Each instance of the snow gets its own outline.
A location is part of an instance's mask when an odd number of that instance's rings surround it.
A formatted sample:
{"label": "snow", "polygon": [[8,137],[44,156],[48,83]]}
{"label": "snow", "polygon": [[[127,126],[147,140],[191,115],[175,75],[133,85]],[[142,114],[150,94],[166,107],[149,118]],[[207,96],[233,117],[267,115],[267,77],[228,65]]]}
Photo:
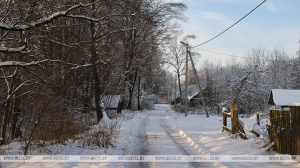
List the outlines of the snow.
{"label": "snow", "polygon": [[299,105],[300,101],[300,90],[288,90],[276,89],[272,89],[273,98],[275,105],[280,106],[286,106],[290,104],[298,103]]}
{"label": "snow", "polygon": [[[300,104],[300,103],[289,103],[288,106],[298,106],[299,108]],[[290,110],[285,110],[288,111]]]}
{"label": "snow", "polygon": [[239,119],[238,121],[241,126],[246,130],[250,132],[251,130],[252,132],[252,128],[250,127],[241,120]]}
{"label": "snow", "polygon": [[[250,138],[249,140],[237,139],[232,139],[229,133],[225,131],[221,132],[222,128],[223,120],[222,116],[211,116],[207,119],[204,114],[202,115],[189,115],[186,117],[182,114],[173,111],[165,112],[165,114],[168,119],[170,125],[171,124],[178,129],[182,136],[185,136],[192,146],[199,151],[199,154],[206,155],[279,155],[274,151],[266,151],[262,148],[259,147],[264,146],[259,143],[260,138],[265,138],[263,137],[257,138],[246,130],[246,135]],[[238,163],[222,163],[224,167],[265,167],[300,167],[300,165],[295,163]],[[257,129],[256,123],[256,119],[243,118],[238,119],[245,124],[249,130]],[[266,124],[266,119],[262,119],[260,123]],[[230,118],[227,121],[229,128],[231,124]]]}
{"label": "snow", "polygon": [[[95,146],[91,147],[83,146],[83,142],[79,140],[74,141],[72,140],[67,141],[64,145],[49,145],[48,149],[52,151],[55,156],[55,154],[62,155],[125,155],[132,155],[137,144],[139,140],[137,134],[140,126],[143,122],[147,115],[147,113],[140,113],[123,110],[122,117],[118,117],[118,122],[120,122],[119,128],[119,134],[117,138],[112,141],[114,147],[109,147],[108,149],[102,148]],[[54,167],[58,168],[69,167],[117,167],[130,167],[131,163],[117,162],[103,163],[75,162],[58,163],[60,162],[38,163],[9,163],[11,162],[1,163],[0,161],[0,166],[7,167],[34,168],[38,167],[43,168],[50,168]],[[2,147],[1,146],[0,153],[2,155],[23,155],[22,145],[18,142],[14,142],[10,144]],[[50,155],[46,151],[37,149],[33,151],[30,151],[29,155]],[[97,125],[93,126],[91,131],[97,129],[98,129]],[[5,153],[1,153],[2,149],[6,149]],[[100,123],[104,121],[101,120]]]}
{"label": "snow", "polygon": [[[172,111],[169,105],[155,105],[155,109],[151,111],[134,112],[123,110],[123,117],[119,117],[117,121],[120,122],[119,136],[112,141],[114,146],[107,149],[96,147],[83,147],[82,142],[78,140],[74,141],[69,141],[64,145],[50,145],[48,149],[57,154],[64,155],[159,155],[204,155],[208,156],[213,155],[279,155],[274,151],[266,151],[261,147],[266,145],[259,144],[262,137],[257,138],[247,130],[253,130],[256,123],[255,118],[240,118],[240,121],[249,127],[246,131],[246,135],[251,139],[245,140],[238,137],[234,140],[227,131],[222,132],[222,116],[216,116],[212,115],[208,118],[203,115],[189,115],[185,118],[184,114]],[[271,167],[300,167],[300,165],[296,163],[281,162],[277,163],[249,163],[245,162],[233,163],[226,162],[226,163],[217,162],[207,163],[153,163],[149,163],[117,162],[112,162],[104,163],[100,162],[62,163],[55,162],[45,163],[9,163],[7,162],[0,165],[4,167],[247,167]],[[22,147],[19,143],[15,142],[3,147],[7,149],[5,154],[22,154]],[[38,154],[47,155],[46,151],[38,150],[30,151],[29,155],[34,155]],[[267,123],[267,119],[261,119],[262,126]],[[228,125],[230,128],[231,122],[228,118]],[[98,129],[95,125],[91,130]],[[107,121],[104,120],[99,123]],[[256,126],[255,129],[260,127]]]}

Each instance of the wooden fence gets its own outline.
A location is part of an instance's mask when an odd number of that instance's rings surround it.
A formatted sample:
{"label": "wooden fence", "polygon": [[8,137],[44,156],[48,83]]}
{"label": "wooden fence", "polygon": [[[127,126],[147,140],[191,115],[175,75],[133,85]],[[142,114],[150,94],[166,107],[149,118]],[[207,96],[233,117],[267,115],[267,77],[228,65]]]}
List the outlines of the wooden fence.
{"label": "wooden fence", "polygon": [[278,110],[271,110],[270,113],[270,119],[271,123],[270,132],[270,142],[275,142],[275,149],[279,154],[283,154],[300,155],[300,107],[294,106],[290,107],[291,110],[286,111]]}
{"label": "wooden fence", "polygon": [[291,107],[291,140],[291,154],[294,155],[300,155],[300,107],[292,106],[294,107]]}
{"label": "wooden fence", "polygon": [[[223,112],[223,121],[222,132],[225,131],[227,131],[233,134],[239,134],[243,139],[247,140],[249,139],[245,134],[244,130],[239,123],[238,118],[238,108],[237,104],[231,104],[231,113],[227,113]],[[230,117],[231,119],[231,129],[227,127],[227,117]]]}
{"label": "wooden fence", "polygon": [[270,120],[271,124],[270,131],[270,143],[275,142],[275,150],[280,154],[290,154],[291,152],[290,135],[290,111],[276,110],[271,110],[270,113]]}

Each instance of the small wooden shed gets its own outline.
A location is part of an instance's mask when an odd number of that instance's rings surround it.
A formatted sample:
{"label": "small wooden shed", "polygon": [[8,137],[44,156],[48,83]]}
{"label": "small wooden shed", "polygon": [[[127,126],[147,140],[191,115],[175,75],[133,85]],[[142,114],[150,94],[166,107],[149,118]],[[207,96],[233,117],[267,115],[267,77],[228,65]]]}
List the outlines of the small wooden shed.
{"label": "small wooden shed", "polygon": [[119,99],[120,101],[120,95],[104,95],[103,98],[105,109],[106,110],[117,110]]}
{"label": "small wooden shed", "polygon": [[[189,106],[192,107],[198,107],[202,105],[203,105],[203,104],[200,92],[198,92],[193,95],[189,97],[188,98]],[[209,103],[209,101],[208,97],[209,91],[207,87],[204,87],[201,91],[204,97],[204,101],[207,103]]]}
{"label": "small wooden shed", "polygon": [[300,155],[300,97],[300,90],[290,90],[276,89],[272,89],[270,93],[268,101],[268,105],[278,106],[282,107],[290,107],[282,110],[274,108],[270,108],[270,121],[269,128],[270,143],[274,142],[275,146],[274,148],[279,154],[283,154]]}
{"label": "small wooden shed", "polygon": [[292,90],[276,89],[272,89],[270,93],[268,101],[268,105],[273,105],[283,107],[288,107],[290,103],[291,104],[296,103],[300,103],[300,90]]}

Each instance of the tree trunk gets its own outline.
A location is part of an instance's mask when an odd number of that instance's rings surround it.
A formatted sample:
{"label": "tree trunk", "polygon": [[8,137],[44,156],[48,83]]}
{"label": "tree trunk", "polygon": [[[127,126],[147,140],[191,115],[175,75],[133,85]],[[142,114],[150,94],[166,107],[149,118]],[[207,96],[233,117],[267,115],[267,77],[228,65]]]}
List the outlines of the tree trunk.
{"label": "tree trunk", "polygon": [[138,81],[138,98],[137,96],[138,102],[137,101],[138,105],[138,110],[141,110],[140,101],[140,93],[141,95],[140,91],[141,93],[140,88],[140,80],[141,76],[139,74]]}
{"label": "tree trunk", "polygon": [[[20,92],[18,89],[13,95],[13,99],[12,116],[11,137],[11,141],[17,138],[21,135],[20,123],[18,123],[19,118],[21,114],[21,107],[20,109],[21,103],[21,98],[17,96],[21,95],[20,94]],[[18,70],[19,69],[16,69],[16,73],[14,77],[13,78],[13,84],[14,82],[13,90],[15,90],[21,83],[21,75]],[[20,32],[21,42],[21,46],[25,45],[23,41],[24,41],[25,32]],[[22,62],[23,60],[23,56],[21,53],[18,58],[18,61]],[[17,128],[17,123],[19,129],[15,129]]]}
{"label": "tree trunk", "polygon": [[7,97],[5,106],[5,110],[2,123],[2,127],[1,136],[2,140],[0,142],[0,146],[5,144],[6,143],[5,138],[6,140],[6,134],[8,121],[8,117],[11,103],[11,96],[13,88],[13,83],[12,83],[10,88],[7,89],[10,89],[8,94]]}
{"label": "tree trunk", "polygon": [[[182,94],[180,80],[180,73],[179,72],[177,73],[178,79],[178,84],[180,96],[180,103],[183,104],[182,98]],[[176,98],[175,97],[175,99],[176,99]]]}
{"label": "tree trunk", "polygon": [[[95,64],[97,60],[96,46],[95,41],[95,23],[92,21],[90,21],[90,46],[91,58],[92,70],[93,80],[94,90],[94,94],[96,109],[97,117],[97,121],[100,122],[100,121],[103,117],[102,111],[103,111],[102,107],[100,106],[101,98],[101,92],[99,74],[98,76],[97,68]],[[95,4],[93,4],[92,7],[92,17],[95,18]]]}
{"label": "tree trunk", "polygon": [[[13,95],[13,101],[12,114],[12,118],[11,135],[11,140],[15,140],[13,139],[18,138],[21,133],[19,131],[21,130],[16,130],[19,117],[21,113],[20,105],[21,103],[20,97],[16,97],[19,95],[20,91],[18,89]],[[21,84],[21,80],[19,75],[17,71],[17,73],[12,80],[14,80],[13,84],[14,82],[13,90],[14,90]]]}
{"label": "tree trunk", "polygon": [[[129,94],[130,98],[129,96],[129,102],[127,108],[127,109],[131,109],[132,105],[132,98],[133,94],[136,81],[137,77],[137,72],[138,72],[136,68],[135,71],[134,76],[132,76],[130,80],[131,86],[129,88]],[[134,79],[132,82],[132,78],[134,78]]]}

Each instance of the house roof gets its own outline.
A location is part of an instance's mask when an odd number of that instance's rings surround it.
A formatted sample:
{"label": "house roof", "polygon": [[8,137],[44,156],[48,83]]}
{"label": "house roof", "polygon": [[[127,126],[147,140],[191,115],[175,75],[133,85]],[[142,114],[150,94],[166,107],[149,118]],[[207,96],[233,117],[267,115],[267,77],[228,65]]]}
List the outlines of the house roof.
{"label": "house roof", "polygon": [[[197,92],[193,95],[192,96],[188,96],[188,100],[190,101],[192,99],[197,99],[201,100],[201,96],[199,91]],[[205,95],[205,92],[207,92],[207,87],[205,87],[201,89],[203,95]]]}
{"label": "house roof", "polygon": [[272,89],[270,94],[269,97],[268,101],[268,105],[286,106],[289,106],[289,104],[295,104],[300,103],[300,90],[290,90],[276,89]]}
{"label": "house roof", "polygon": [[118,107],[118,103],[120,99],[120,95],[104,95],[103,98],[104,104],[106,108],[116,108]]}

